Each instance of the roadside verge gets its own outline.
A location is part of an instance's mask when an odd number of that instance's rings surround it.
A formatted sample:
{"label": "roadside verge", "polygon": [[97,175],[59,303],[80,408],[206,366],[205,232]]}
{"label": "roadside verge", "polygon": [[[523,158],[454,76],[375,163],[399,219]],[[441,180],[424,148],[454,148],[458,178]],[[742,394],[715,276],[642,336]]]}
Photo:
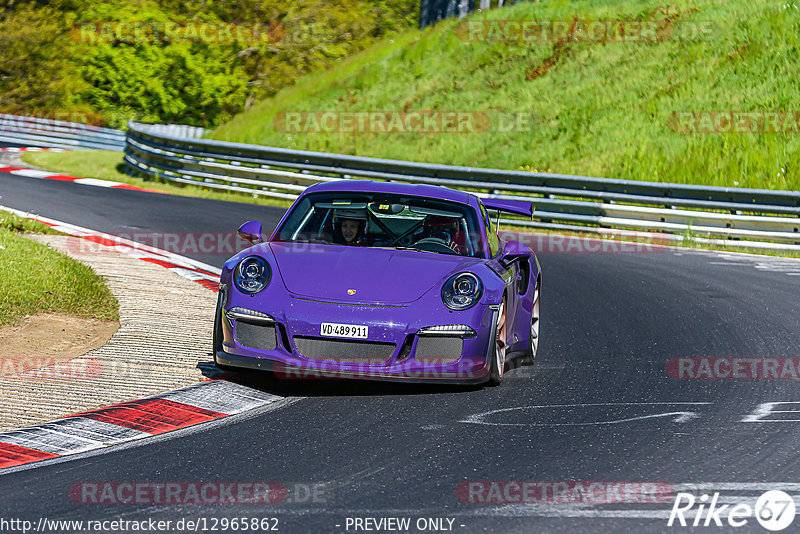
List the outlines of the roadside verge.
{"label": "roadside verge", "polygon": [[211,359],[210,344],[219,269],[183,256],[77,226],[0,206],[2,210],[35,220],[69,235],[42,235],[34,238],[92,267],[104,279],[119,302],[120,327],[107,344],[69,362],[36,368],[31,372],[6,375],[0,383],[0,473],[4,474],[46,463],[97,454],[114,445],[142,440],[177,431],[194,431],[195,427],[256,410],[273,410],[297,401],[223,379]]}
{"label": "roadside verge", "polygon": [[81,238],[69,236],[38,235],[31,237],[92,267],[107,283],[120,305],[120,327],[107,344],[73,360],[35,369],[36,354],[29,355],[34,365],[27,365],[24,373],[15,373],[13,369],[5,369],[0,384],[0,431],[40,423],[77,412],[139,398],[192,384],[204,379],[198,364],[209,361],[212,318],[216,297],[213,292],[156,264],[116,251],[116,247],[93,242],[91,249],[75,245]]}

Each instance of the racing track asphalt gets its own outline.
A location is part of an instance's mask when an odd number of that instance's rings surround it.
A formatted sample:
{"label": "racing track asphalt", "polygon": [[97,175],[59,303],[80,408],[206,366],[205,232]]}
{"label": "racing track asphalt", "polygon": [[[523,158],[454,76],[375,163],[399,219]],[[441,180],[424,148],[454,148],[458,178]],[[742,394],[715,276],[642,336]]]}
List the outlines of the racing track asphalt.
{"label": "racing track asphalt", "polygon": [[[800,275],[800,268],[781,260],[758,260],[671,249],[645,253],[544,253],[539,256],[543,271],[542,338],[537,364],[509,370],[501,388],[432,387],[324,381],[301,383],[257,375],[242,378],[248,384],[278,394],[303,398],[281,410],[240,418],[197,432],[178,433],[162,439],[0,476],[0,517],[32,519],[179,519],[183,517],[279,517],[281,532],[345,532],[346,517],[451,517],[456,532],[664,532],[672,500],[658,504],[590,505],[546,504],[496,506],[460,503],[455,490],[464,481],[660,481],[675,485],[715,483],[723,497],[735,500],[748,486],[800,481],[799,422],[743,422],[761,403],[800,401],[798,380],[677,380],[667,377],[664,364],[671,357],[800,357]],[[256,217],[270,230],[283,210],[277,208],[101,188],[0,174],[0,204],[110,233],[141,231],[229,231],[245,220]],[[325,483],[324,503],[288,502],[272,507],[245,505],[87,505],[72,503],[68,494],[71,485],[88,481],[204,482],[211,481],[277,481],[292,489],[297,484]],[[223,256],[193,255],[197,259],[220,266]],[[742,531],[763,531],[752,518]],[[502,426],[464,422],[470,417]],[[480,414],[503,408],[509,409],[481,419]]]}

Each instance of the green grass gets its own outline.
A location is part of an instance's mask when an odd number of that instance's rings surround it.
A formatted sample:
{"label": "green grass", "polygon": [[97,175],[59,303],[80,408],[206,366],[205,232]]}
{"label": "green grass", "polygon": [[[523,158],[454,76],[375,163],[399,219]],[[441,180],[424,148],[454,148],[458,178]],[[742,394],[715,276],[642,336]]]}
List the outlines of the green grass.
{"label": "green grass", "polygon": [[72,316],[110,320],[118,320],[118,304],[103,280],[89,267],[44,245],[21,236],[18,232],[39,233],[50,233],[48,227],[0,211],[0,325],[17,323],[24,316],[42,312],[64,313]]}
{"label": "green grass", "polygon": [[37,221],[21,217],[5,211],[0,211],[0,230],[4,230],[17,233],[44,234],[55,234],[59,235],[61,233],[54,230],[50,227]]}
{"label": "green grass", "polygon": [[43,169],[74,176],[110,180],[168,193],[194,197],[288,207],[292,202],[232,192],[225,192],[199,186],[174,184],[165,181],[147,180],[125,174],[123,170],[122,153],[116,151],[95,150],[89,151],[54,152],[23,152],[21,158],[24,162]]}
{"label": "green grass", "polygon": [[[526,168],[581,175],[681,183],[800,190],[800,134],[756,133],[683,134],[673,131],[668,124],[674,111],[796,111],[800,100],[798,49],[800,45],[800,9],[784,8],[784,2],[736,0],[617,1],[583,0],[570,2],[526,2],[474,15],[468,19],[571,20],[660,20],[670,25],[707,23],[713,30],[708,38],[692,40],[669,39],[655,43],[532,42],[467,42],[456,35],[461,22],[451,19],[424,31],[412,31],[379,44],[326,71],[317,72],[232,119],[212,133],[211,138],[276,146],[420,161],[513,169]],[[531,126],[510,132],[440,134],[286,133],[272,123],[278,112],[301,111],[372,111],[455,110],[530,114]]]}

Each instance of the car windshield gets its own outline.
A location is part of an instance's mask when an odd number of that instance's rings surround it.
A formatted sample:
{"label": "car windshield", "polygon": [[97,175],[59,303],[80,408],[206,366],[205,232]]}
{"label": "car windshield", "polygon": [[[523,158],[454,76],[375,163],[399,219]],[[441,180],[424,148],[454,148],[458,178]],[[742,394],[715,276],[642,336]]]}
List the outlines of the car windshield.
{"label": "car windshield", "polygon": [[468,206],[458,203],[404,195],[380,193],[311,193],[294,207],[277,234],[276,242],[307,242],[360,247],[407,249],[424,252],[479,257],[483,255],[480,230],[474,210]]}

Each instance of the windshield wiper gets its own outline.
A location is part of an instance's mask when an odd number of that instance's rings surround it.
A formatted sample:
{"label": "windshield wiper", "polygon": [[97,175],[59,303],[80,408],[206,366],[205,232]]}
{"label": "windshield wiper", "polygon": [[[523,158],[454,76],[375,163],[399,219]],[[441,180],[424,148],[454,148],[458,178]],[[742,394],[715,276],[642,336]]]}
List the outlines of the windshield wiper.
{"label": "windshield wiper", "polygon": [[406,250],[427,253],[432,253],[450,255],[456,254],[455,252],[451,253],[434,251],[432,250],[427,250],[413,247],[395,246],[394,249],[397,250]]}
{"label": "windshield wiper", "polygon": [[284,241],[276,241],[282,243],[291,243],[312,244],[318,244],[335,245],[336,243],[322,239],[294,239],[296,240]]}

